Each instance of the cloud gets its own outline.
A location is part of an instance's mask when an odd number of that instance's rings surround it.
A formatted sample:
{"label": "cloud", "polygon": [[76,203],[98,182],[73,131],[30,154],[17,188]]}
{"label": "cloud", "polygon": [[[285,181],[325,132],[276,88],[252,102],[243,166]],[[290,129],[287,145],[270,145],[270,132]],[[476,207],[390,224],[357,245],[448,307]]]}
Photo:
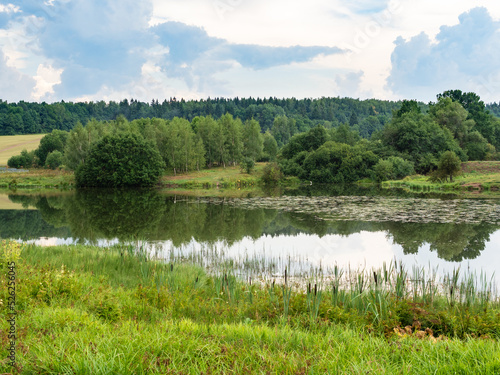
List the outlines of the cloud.
{"label": "cloud", "polygon": [[346,2],[342,4],[353,12],[359,14],[370,14],[377,13],[381,12],[387,8],[390,0],[356,0],[352,1]]}
{"label": "cloud", "polygon": [[252,70],[263,70],[281,66],[310,61],[320,55],[336,54],[343,52],[338,48],[319,46],[307,46],[275,47],[245,44],[230,43],[226,40],[209,36],[203,28],[191,26],[178,22],[167,22],[153,27],[152,31],[158,36],[159,43],[168,48],[169,52],[161,64],[165,72],[177,76],[182,76],[192,89],[206,90],[210,84],[222,88],[223,82],[215,78],[216,74],[238,67],[248,68]]}
{"label": "cloud", "polygon": [[2,94],[2,99],[7,101],[16,102],[20,100],[26,100],[31,97],[31,93],[35,85],[35,81],[34,79],[19,72],[14,68],[7,66],[3,52],[0,51],[0,91]]}
{"label": "cloud", "polygon": [[452,26],[442,26],[434,42],[424,32],[408,40],[398,37],[395,42],[396,46],[391,56],[392,68],[390,75],[387,80],[387,87],[395,93],[408,98],[416,98],[422,100],[429,100],[434,99],[436,94],[445,90],[458,88],[467,91],[475,91],[486,100],[498,100],[495,95],[498,91],[500,68],[500,23],[492,19],[486,8],[474,8],[468,12],[461,14],[459,18],[459,24]]}
{"label": "cloud", "polygon": [[361,71],[356,72],[349,72],[342,74],[338,74],[335,78],[335,82],[337,87],[337,91],[344,97],[350,97],[354,98],[359,97],[367,97],[370,95],[367,93],[362,93],[360,88],[362,79],[365,74]]}
{"label": "cloud", "polygon": [[151,1],[119,0],[98,1],[94,0],[55,0],[48,2],[20,0],[18,6],[21,12],[15,16],[17,21],[28,25],[24,28],[27,40],[34,38],[32,45],[32,57],[44,64],[53,66],[57,71],[62,71],[60,84],[54,86],[54,98],[71,98],[79,95],[95,93],[104,85],[120,87],[141,74],[142,65],[146,62],[145,50],[154,44],[154,37],[149,33],[148,24],[152,11]]}

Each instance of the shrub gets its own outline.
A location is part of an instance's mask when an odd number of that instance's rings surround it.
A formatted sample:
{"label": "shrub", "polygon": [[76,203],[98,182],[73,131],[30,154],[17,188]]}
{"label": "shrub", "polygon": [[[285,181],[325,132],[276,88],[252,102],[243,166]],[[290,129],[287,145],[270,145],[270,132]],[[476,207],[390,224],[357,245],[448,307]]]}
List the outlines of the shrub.
{"label": "shrub", "polygon": [[119,134],[115,135],[109,135],[100,140],[91,150],[88,160],[77,169],[75,175],[77,186],[82,187],[113,187],[152,186],[157,182],[164,168],[164,163],[157,149],[150,143],[140,136],[135,134]]}
{"label": "shrub", "polygon": [[63,160],[64,156],[60,151],[56,150],[49,153],[47,156],[45,164],[46,167],[51,169],[55,169],[59,167],[63,164]]}
{"label": "shrub", "polygon": [[250,174],[253,170],[255,166],[255,162],[252,158],[248,157],[245,157],[240,163],[241,169],[247,173],[248,174]]}
{"label": "shrub", "polygon": [[375,175],[375,179],[380,182],[380,181],[384,181],[389,180],[394,178],[394,166],[392,162],[388,160],[386,160],[380,159],[374,168]]}
{"label": "shrub", "polygon": [[7,165],[8,163],[9,168],[29,168],[33,166],[34,162],[35,153],[32,151],[28,152],[27,150],[23,150],[20,155],[13,156],[9,159]]}
{"label": "shrub", "polygon": [[267,185],[270,185],[277,184],[282,180],[283,176],[283,174],[278,164],[273,162],[266,165],[263,170],[263,174],[261,178],[262,182]]}

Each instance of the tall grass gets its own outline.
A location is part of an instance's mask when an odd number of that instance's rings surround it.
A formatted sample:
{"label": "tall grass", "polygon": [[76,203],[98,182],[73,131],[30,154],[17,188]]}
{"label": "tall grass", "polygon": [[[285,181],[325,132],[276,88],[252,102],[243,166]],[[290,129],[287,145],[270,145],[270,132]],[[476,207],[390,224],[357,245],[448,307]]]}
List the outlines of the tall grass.
{"label": "tall grass", "polygon": [[[243,271],[238,261],[226,259],[208,267],[193,264],[192,260],[169,254],[168,259],[158,259],[142,241],[105,248],[78,245],[47,248],[26,245],[21,252],[18,269],[19,346],[19,368],[12,370],[0,361],[0,371],[17,373],[186,373],[267,373],[362,373],[366,372],[409,373],[435,372],[437,363],[453,363],[445,371],[469,373],[494,373],[499,370],[500,306],[493,278],[457,270],[440,277],[435,269],[414,268],[410,274],[401,263],[391,262],[378,269],[324,268],[296,267],[297,274],[289,271],[290,259],[280,260],[271,267],[268,260],[246,258]],[[6,330],[5,306],[0,306],[2,321],[0,329]],[[6,291],[1,288],[0,299],[6,300]],[[282,275],[275,268],[285,264]],[[261,273],[263,268],[273,271],[267,275]],[[5,356],[5,347],[0,347],[0,355]]]}

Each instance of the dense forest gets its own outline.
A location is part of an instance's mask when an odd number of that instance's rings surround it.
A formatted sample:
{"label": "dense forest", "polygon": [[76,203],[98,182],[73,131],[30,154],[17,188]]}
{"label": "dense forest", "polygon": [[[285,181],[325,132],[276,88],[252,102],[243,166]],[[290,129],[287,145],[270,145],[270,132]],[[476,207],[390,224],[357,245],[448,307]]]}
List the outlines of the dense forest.
{"label": "dense forest", "polygon": [[[126,111],[112,120],[90,118],[83,127],[81,120],[67,130],[54,129],[41,140],[38,149],[30,152],[25,151],[7,161],[10,167],[41,167],[56,168],[63,166],[76,172],[77,184],[81,186],[153,186],[164,169],[169,169],[173,174],[217,166],[238,165],[250,173],[256,161],[277,161],[282,172],[309,181],[328,183],[354,182],[364,179],[378,180],[399,179],[416,172],[422,174],[433,173],[435,180],[451,180],[460,168],[460,163],[469,160],[498,160],[500,156],[500,119],[494,116],[476,94],[453,90],[437,95],[437,102],[424,105],[416,101],[404,101],[400,103],[343,99],[296,100],[292,99],[247,100],[245,104],[252,103],[244,109],[243,100],[194,102],[170,101],[163,115],[185,115],[171,118],[147,117],[147,111],[163,107],[156,103],[148,104],[122,102],[116,107]],[[220,107],[232,109],[236,116],[230,113],[200,116],[196,110],[216,110]],[[61,114],[65,114],[65,103],[59,103],[50,108],[59,108]],[[91,104],[66,104],[71,109]],[[128,120],[126,115],[140,118]],[[343,109],[334,112],[334,105]],[[5,108],[10,109],[8,104],[2,102]],[[342,122],[336,117],[342,115]]]}
{"label": "dense forest", "polygon": [[[378,100],[360,100],[345,98],[297,99],[293,98],[285,99],[269,98],[265,99],[255,98],[238,98],[230,99],[220,98],[188,101],[172,98],[161,103],[157,100],[147,103],[131,99],[118,102],[88,102],[83,103],[61,102],[52,104],[20,102],[10,103],[0,100],[0,135],[47,133],[55,129],[69,131],[79,122],[85,124],[92,119],[99,121],[110,121],[122,116],[129,121],[144,118],[156,118],[171,120],[176,117],[183,118],[190,121],[197,116],[210,116],[217,120],[227,113],[243,121],[254,119],[259,122],[263,132],[271,128],[276,117],[286,116],[295,120],[299,131],[303,132],[319,124],[329,127],[334,127],[346,122],[357,126],[361,136],[367,138],[391,119],[393,111],[399,109],[402,103]],[[419,103],[423,110],[427,107],[423,103]]]}

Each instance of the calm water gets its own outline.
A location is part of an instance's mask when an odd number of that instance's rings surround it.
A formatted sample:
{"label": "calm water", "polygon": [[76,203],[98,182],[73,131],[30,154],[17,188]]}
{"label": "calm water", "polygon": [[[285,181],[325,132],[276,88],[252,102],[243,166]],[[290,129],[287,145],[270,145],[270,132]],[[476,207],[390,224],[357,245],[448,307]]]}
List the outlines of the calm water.
{"label": "calm water", "polygon": [[140,240],[148,243],[150,250],[165,258],[175,255],[202,254],[203,258],[215,253],[218,259],[238,259],[257,258],[279,263],[295,262],[303,267],[329,267],[335,264],[354,267],[377,267],[396,258],[410,266],[414,264],[437,267],[444,272],[458,266],[492,275],[500,268],[500,200],[463,200],[384,193],[375,190],[347,191],[339,187],[329,191],[301,190],[275,198],[218,199],[173,196],[151,191],[87,191],[50,194],[46,195],[0,194],[0,237],[32,241],[40,244],[89,243],[101,244]]}

